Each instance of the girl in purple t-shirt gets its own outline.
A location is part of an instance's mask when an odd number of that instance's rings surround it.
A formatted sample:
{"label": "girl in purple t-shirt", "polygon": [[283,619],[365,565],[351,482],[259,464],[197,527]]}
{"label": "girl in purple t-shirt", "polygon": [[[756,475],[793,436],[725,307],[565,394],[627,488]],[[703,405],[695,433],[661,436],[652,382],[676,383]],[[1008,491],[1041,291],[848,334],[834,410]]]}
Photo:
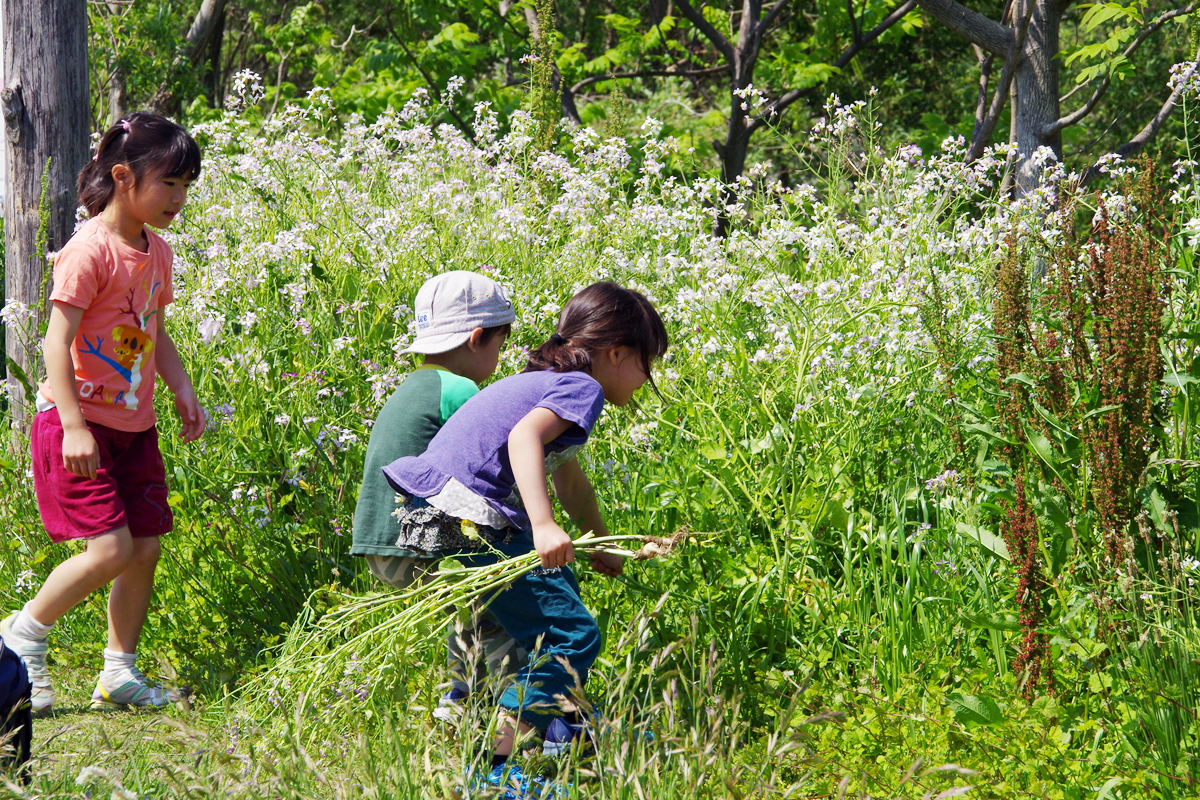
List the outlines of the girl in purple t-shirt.
{"label": "girl in purple t-shirt", "polygon": [[[580,734],[583,725],[571,697],[578,694],[600,649],[600,630],[580,599],[578,585],[569,566],[575,556],[572,540],[554,518],[545,476],[550,474],[559,503],[581,530],[608,535],[593,488],[576,459],[607,401],[623,407],[649,378],[652,364],[666,352],[668,338],[659,315],[643,294],[601,281],[578,292],[562,310],[557,332],[531,353],[525,372],[496,382],[467,401],[436,434],[423,456],[399,459],[383,469],[388,480],[406,499],[398,510],[402,532],[398,546],[435,553],[463,555],[475,565],[536,550],[543,566],[487,599],[488,608],[532,658],[498,702],[505,711],[489,780],[497,784],[524,781],[517,768],[506,766],[518,725],[522,733],[541,729],[550,753]],[[592,568],[612,577],[623,572],[621,557],[593,553]],[[464,534],[464,521],[485,540],[490,546],[482,548]]]}

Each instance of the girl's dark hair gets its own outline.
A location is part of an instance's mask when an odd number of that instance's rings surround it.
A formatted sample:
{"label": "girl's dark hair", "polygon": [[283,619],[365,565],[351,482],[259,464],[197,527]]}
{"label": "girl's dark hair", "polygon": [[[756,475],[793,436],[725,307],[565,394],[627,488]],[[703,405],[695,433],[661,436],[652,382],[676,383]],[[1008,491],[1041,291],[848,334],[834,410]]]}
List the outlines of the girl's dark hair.
{"label": "girl's dark hair", "polygon": [[169,178],[196,179],[201,172],[201,155],[199,147],[185,129],[164,117],[146,112],[133,112],[124,117],[106,131],[100,140],[94,157],[79,173],[77,185],[79,199],[92,218],[102,212],[111,200],[116,188],[111,171],[116,164],[126,164],[138,182],[151,173]]}
{"label": "girl's dark hair", "polygon": [[651,369],[653,362],[665,354],[668,344],[668,336],[662,320],[648,299],[640,293],[609,282],[597,282],[583,289],[571,298],[561,312],[556,333],[548,340],[530,353],[525,372],[548,370],[559,372],[582,371],[590,373],[593,353],[620,346],[630,347],[639,354],[642,365],[654,387]]}

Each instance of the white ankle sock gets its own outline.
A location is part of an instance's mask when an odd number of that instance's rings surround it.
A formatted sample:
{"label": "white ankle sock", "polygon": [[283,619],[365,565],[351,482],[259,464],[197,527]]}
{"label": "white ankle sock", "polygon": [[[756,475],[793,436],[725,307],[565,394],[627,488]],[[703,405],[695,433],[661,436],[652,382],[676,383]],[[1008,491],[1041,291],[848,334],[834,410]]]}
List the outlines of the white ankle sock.
{"label": "white ankle sock", "polygon": [[136,653],[130,654],[106,649],[104,651],[104,668],[101,674],[101,679],[105,684],[106,690],[114,689],[128,680],[129,671],[136,665]]}
{"label": "white ankle sock", "polygon": [[38,622],[29,611],[23,608],[17,615],[12,624],[10,629],[13,635],[20,638],[37,642],[44,641],[55,624],[45,625]]}

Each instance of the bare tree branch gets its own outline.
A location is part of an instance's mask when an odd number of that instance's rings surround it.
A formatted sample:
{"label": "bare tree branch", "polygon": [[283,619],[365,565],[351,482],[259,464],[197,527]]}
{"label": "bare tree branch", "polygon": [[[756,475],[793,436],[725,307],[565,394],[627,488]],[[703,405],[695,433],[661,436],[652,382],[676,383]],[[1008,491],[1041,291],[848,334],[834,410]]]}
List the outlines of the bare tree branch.
{"label": "bare tree branch", "polygon": [[[840,69],[850,62],[861,50],[893,26],[917,5],[918,0],[906,0],[906,2],[892,11],[886,18],[848,47],[833,64],[835,68]],[[755,118],[747,124],[747,135],[752,134],[767,123],[768,118],[779,115],[789,106],[814,90],[815,86],[789,91],[767,106],[764,114]]]}
{"label": "bare tree branch", "polygon": [[[969,164],[978,159],[990,141],[1010,88],[1027,34],[1034,8],[1034,0],[1025,0],[1029,8],[1020,17],[1016,26],[1016,34],[1003,65],[1000,79],[987,112],[978,126],[964,156],[964,162]],[[1018,0],[1017,14],[1021,13],[1020,0]]]}
{"label": "bare tree branch", "polygon": [[[1113,151],[1113,153],[1125,159],[1140,152],[1154,137],[1173,111],[1186,88],[1188,81],[1179,81],[1176,87],[1154,117],[1130,140]],[[1101,175],[1099,162],[1090,167],[1081,178],[1080,184],[1085,186]],[[1194,61],[1200,61],[1200,49],[1194,56]]]}
{"label": "bare tree branch", "polygon": [[657,70],[653,69],[620,73],[613,73],[590,76],[580,81],[569,89],[573,94],[577,94],[583,89],[592,84],[609,80],[648,77],[676,76],[683,77],[696,77],[713,75],[730,71],[730,65],[723,64],[714,67],[692,70],[675,67]]}
{"label": "bare tree branch", "polygon": [[716,30],[688,0],[679,0],[679,10],[718,50],[730,65],[735,64],[736,58],[733,46],[726,37]]}
{"label": "bare tree branch", "polygon": [[[387,28],[392,37],[396,41],[416,70],[421,74],[437,102],[442,102],[442,95],[440,89],[430,74],[422,67],[417,58],[407,46],[403,39],[395,29],[388,16],[385,22]],[[475,140],[475,133],[471,125],[464,120],[452,107],[449,103],[445,103],[445,109],[458,125],[460,129],[471,140]]]}
{"label": "bare tree branch", "polygon": [[1006,56],[1014,34],[1012,30],[966,7],[955,0],[918,0],[918,4],[932,16],[969,41],[998,56]]}
{"label": "bare tree branch", "polygon": [[976,45],[972,45],[980,66],[979,88],[977,98],[975,114],[975,123],[972,138],[972,142],[978,138],[988,111],[988,104],[989,86],[992,67],[995,58],[994,54],[986,53]]}
{"label": "bare tree branch", "polygon": [[[1070,126],[1075,125],[1090,115],[1111,85],[1111,74],[1107,74],[1085,104],[1075,111],[1061,118],[1044,129],[1043,136],[1051,136]],[[1170,19],[1190,14],[1200,7],[1200,1],[1196,1],[1183,8],[1165,12],[1159,16],[1138,34],[1122,53],[1127,58],[1139,48],[1141,44],[1160,29]]]}
{"label": "bare tree branch", "polygon": [[765,37],[767,30],[777,17],[788,4],[788,0],[777,0],[777,2],[770,8],[765,16],[758,25],[758,29]]}
{"label": "bare tree branch", "polygon": [[584,89],[593,84],[606,81],[636,78],[674,76],[692,78],[731,72],[731,65],[723,64],[715,67],[693,70],[681,69],[675,67],[659,70],[647,70],[589,76],[570,87],[563,87],[560,100],[565,116],[577,125],[583,125],[574,97]]}

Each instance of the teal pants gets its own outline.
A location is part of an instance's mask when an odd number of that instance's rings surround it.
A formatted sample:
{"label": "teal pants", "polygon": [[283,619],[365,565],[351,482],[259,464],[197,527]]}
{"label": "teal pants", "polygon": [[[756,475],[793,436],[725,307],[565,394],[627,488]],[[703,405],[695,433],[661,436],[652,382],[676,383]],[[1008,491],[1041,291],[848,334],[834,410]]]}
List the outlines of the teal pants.
{"label": "teal pants", "polygon": [[[501,695],[498,704],[529,724],[544,730],[553,718],[562,714],[561,701],[581,696],[590,668],[600,653],[601,639],[598,625],[582,602],[577,578],[568,566],[553,570],[534,570],[483,600],[487,609],[506,631],[529,655],[528,663],[518,670],[511,684]],[[509,543],[494,545],[506,557],[520,556],[533,550],[532,531],[521,531]],[[471,565],[485,565],[499,560],[495,553],[461,553],[460,560]]]}

